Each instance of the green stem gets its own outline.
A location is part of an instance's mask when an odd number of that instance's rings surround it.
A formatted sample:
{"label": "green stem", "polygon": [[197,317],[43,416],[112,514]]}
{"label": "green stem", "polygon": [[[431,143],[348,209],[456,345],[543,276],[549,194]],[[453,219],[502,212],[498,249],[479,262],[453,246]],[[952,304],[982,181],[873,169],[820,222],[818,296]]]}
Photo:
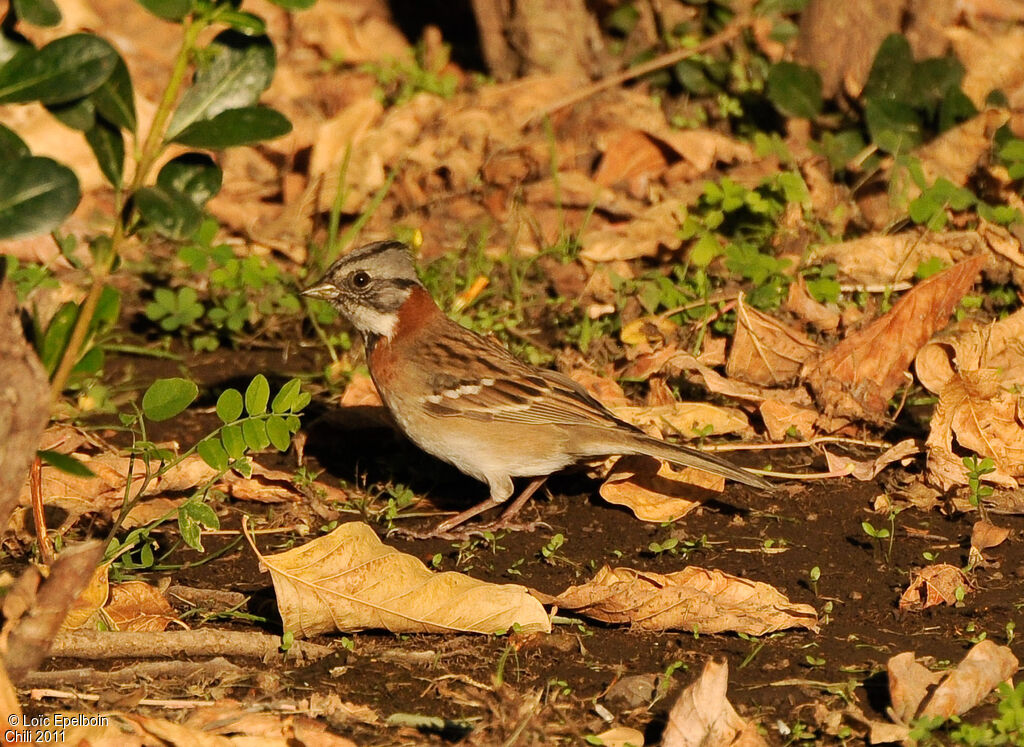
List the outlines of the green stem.
{"label": "green stem", "polygon": [[89,328],[106,281],[118,257],[125,238],[124,195],[132,195],[144,182],[150,170],[162,151],[165,126],[177,99],[188,70],[190,57],[199,35],[210,22],[204,18],[185,20],[183,39],[168,83],[141,151],[137,157],[137,166],[130,188],[125,192],[119,191],[116,196],[116,215],[109,245],[102,253],[98,252],[92,272],[91,285],[81,307],[67,345],[64,350],[58,367],[51,381],[51,402],[55,404],[62,394],[72,371],[80,357],[88,335]]}

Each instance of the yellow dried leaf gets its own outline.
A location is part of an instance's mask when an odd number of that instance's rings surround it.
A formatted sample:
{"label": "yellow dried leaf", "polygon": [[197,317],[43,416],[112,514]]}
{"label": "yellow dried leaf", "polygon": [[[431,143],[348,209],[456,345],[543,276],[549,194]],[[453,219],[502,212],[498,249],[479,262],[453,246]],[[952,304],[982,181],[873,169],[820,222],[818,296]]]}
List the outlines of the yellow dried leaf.
{"label": "yellow dried leaf", "polygon": [[328,632],[384,629],[394,632],[474,632],[488,634],[509,630],[517,623],[524,632],[550,632],[550,622],[541,604],[521,586],[489,584],[455,572],[433,573],[419,559],[384,545],[368,525],[353,521],[296,549],[259,558],[271,574],[285,629],[305,637]]}

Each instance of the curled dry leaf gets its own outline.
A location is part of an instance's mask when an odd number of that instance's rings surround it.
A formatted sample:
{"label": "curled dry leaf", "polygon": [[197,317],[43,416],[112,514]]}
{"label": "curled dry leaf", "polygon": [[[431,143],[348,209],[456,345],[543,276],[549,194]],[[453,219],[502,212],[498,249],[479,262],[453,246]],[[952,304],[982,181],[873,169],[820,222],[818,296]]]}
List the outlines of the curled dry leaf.
{"label": "curled dry leaf", "polygon": [[384,545],[368,525],[353,521],[302,546],[279,554],[259,557],[272,576],[284,628],[306,637],[327,632],[384,629],[394,632],[470,632],[494,634],[518,624],[524,632],[550,632],[550,623],[542,605],[521,586],[489,584],[455,572],[433,573],[419,559]]}
{"label": "curled dry leaf", "polygon": [[726,366],[727,375],[753,384],[765,386],[776,386],[790,382],[795,379],[803,364],[812,356],[819,352],[819,347],[800,332],[747,305],[741,292],[737,305],[737,323],[731,351]]}
{"label": "curled dry leaf", "polygon": [[986,562],[982,551],[999,545],[1009,537],[1011,531],[1007,528],[997,526],[985,520],[978,520],[972,527],[968,564],[972,567],[978,566]]}
{"label": "curled dry leaf", "polygon": [[908,587],[901,596],[898,607],[902,611],[920,611],[929,607],[941,604],[953,605],[957,602],[957,591],[962,589],[961,594],[965,594],[972,589],[970,581],[961,568],[948,564],[933,564],[922,569],[914,574]]}
{"label": "curled dry leaf", "polygon": [[109,602],[102,608],[106,618],[114,631],[159,632],[164,630],[173,623],[180,623],[171,605],[160,591],[152,585],[139,581],[133,581],[111,586]]}
{"label": "curled dry leaf", "polygon": [[678,470],[664,462],[645,456],[627,456],[619,459],[607,476],[599,491],[602,498],[610,503],[627,507],[642,521],[660,523],[679,519],[701,505],[702,500],[724,490],[724,478],[690,468]]}
{"label": "curled dry leaf", "polygon": [[630,185],[630,192],[634,192],[634,181],[655,177],[664,171],[668,164],[665,152],[644,132],[637,130],[627,130],[618,134],[605,149],[599,165],[593,176],[594,182],[606,187],[610,187],[620,182],[624,182]]}
{"label": "curled dry leaf", "polygon": [[662,245],[675,247],[679,245],[677,234],[682,218],[677,204],[671,201],[665,201],[652,206],[630,220],[607,226],[585,230],[579,237],[580,244],[583,248],[579,256],[590,262],[608,262],[616,260],[628,260],[654,256]]}
{"label": "curled dry leaf", "polygon": [[979,704],[995,688],[1002,682],[1008,680],[1018,669],[1019,663],[1009,647],[996,645],[993,641],[986,639],[974,645],[958,666],[938,686],[921,712],[922,717],[936,717],[946,718],[964,713]]}
{"label": "curled dry leaf", "polygon": [[888,465],[902,460],[922,450],[914,439],[906,439],[891,447],[874,459],[868,460],[857,460],[844,455],[840,455],[824,450],[828,467],[830,472],[847,474],[861,481],[871,481]]}
{"label": "curled dry leaf", "polygon": [[768,744],[758,733],[756,724],[744,720],[727,700],[728,666],[726,661],[708,660],[699,677],[682,691],[670,711],[663,735],[663,747],[728,747],[732,745],[745,745],[751,747]]}
{"label": "curled dry leaf", "polygon": [[588,584],[570,587],[554,600],[559,606],[607,623],[628,624],[643,630],[681,629],[710,633],[731,631],[762,636],[782,629],[795,628],[817,629],[817,614],[811,605],[792,603],[778,590],[767,584],[740,578],[721,572],[692,566],[671,574],[648,573],[626,568],[611,568],[605,565]]}
{"label": "curled dry leaf", "polygon": [[909,365],[919,350],[935,332],[945,326],[952,311],[971,287],[986,260],[985,255],[976,255],[920,283],[903,296],[889,312],[864,329],[849,335],[834,348],[805,369],[805,376],[828,414],[848,417],[878,420],[885,416],[889,400],[907,379]]}
{"label": "curled dry leaf", "polygon": [[[1019,663],[1009,647],[998,645],[987,639],[974,645],[954,670],[946,672],[932,672],[916,661],[913,652],[905,652],[891,658],[887,664],[892,716],[900,725],[909,725],[915,718],[936,717],[944,719],[963,714],[980,704],[1001,683],[1007,681],[1018,671]],[[888,733],[896,735],[897,740],[902,738],[899,732],[889,729]]]}
{"label": "curled dry leaf", "polygon": [[904,652],[891,658],[887,663],[888,684],[893,718],[901,724],[909,724],[915,717],[919,707],[929,691],[944,675],[940,672],[932,672],[916,660],[913,652]]}
{"label": "curled dry leaf", "polygon": [[617,726],[595,735],[601,741],[598,743],[606,747],[644,747],[645,741],[643,733],[635,729],[624,726]]}

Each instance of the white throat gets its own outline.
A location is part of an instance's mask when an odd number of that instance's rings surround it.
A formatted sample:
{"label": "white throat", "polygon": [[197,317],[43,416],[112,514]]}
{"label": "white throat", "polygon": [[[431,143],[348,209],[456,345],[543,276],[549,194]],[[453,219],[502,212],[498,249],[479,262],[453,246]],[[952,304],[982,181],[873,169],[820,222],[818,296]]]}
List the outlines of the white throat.
{"label": "white throat", "polygon": [[396,331],[399,316],[394,312],[381,312],[362,306],[353,317],[353,324],[365,335],[373,335],[382,337],[390,342]]}

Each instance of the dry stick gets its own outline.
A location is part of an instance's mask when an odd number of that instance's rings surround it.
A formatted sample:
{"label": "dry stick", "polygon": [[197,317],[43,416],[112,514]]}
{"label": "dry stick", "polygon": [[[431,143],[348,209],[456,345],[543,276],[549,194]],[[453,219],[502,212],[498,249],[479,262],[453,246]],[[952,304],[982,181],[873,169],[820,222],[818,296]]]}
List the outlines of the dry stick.
{"label": "dry stick", "polygon": [[523,127],[558,110],[583,100],[601,91],[618,85],[632,79],[664,68],[694,55],[700,54],[730,41],[739,35],[751,22],[745,15],[737,18],[722,30],[694,47],[670,51],[655,58],[646,63],[630,68],[597,81],[532,112],[519,126]]}
{"label": "dry stick", "polygon": [[101,687],[136,684],[143,680],[158,679],[186,680],[201,677],[206,680],[223,680],[229,677],[241,678],[254,673],[221,657],[201,662],[176,661],[137,662],[109,672],[90,668],[81,668],[34,672],[27,675],[19,684],[22,689],[86,686]]}
{"label": "dry stick", "polygon": [[[258,633],[205,629],[195,630],[158,632],[110,632],[82,630],[58,635],[50,651],[52,657],[91,659],[130,658],[166,658],[200,656],[237,656],[261,659],[284,656],[280,650],[282,637]],[[335,652],[330,647],[303,641],[294,641],[286,654],[310,660],[320,659]]]}
{"label": "dry stick", "polygon": [[[144,698],[136,702],[134,706],[144,706],[169,709],[183,709],[211,707],[219,704],[214,700],[203,701],[195,700],[180,700]],[[100,700],[100,695],[43,688],[31,689],[29,695],[32,700],[41,700],[45,698],[70,699],[89,702],[96,702]]]}

